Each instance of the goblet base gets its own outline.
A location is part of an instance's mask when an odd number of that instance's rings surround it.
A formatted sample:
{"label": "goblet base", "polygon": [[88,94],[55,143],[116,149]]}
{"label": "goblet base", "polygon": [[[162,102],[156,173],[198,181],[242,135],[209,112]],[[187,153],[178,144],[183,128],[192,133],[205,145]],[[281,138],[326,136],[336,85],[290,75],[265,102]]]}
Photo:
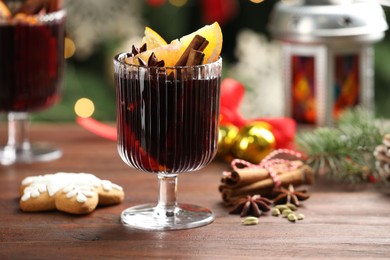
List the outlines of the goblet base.
{"label": "goblet base", "polygon": [[214,214],[208,209],[200,206],[188,204],[179,204],[172,210],[168,210],[160,208],[154,204],[143,204],[145,205],[140,205],[129,208],[123,211],[121,215],[121,222],[125,225],[136,228],[146,230],[174,230],[194,228],[206,225],[214,221]]}
{"label": "goblet base", "polygon": [[48,144],[42,143],[32,143],[28,149],[16,149],[11,146],[0,147],[0,165],[11,165],[17,163],[24,163],[45,162],[52,161],[60,158],[63,154],[61,150]]}

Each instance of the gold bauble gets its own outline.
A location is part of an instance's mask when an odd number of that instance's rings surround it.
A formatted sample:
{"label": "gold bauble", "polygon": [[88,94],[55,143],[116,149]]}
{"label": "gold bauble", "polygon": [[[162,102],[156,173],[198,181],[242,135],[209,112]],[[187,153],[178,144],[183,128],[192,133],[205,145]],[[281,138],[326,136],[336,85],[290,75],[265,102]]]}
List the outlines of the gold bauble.
{"label": "gold bauble", "polygon": [[233,158],[233,156],[231,152],[233,146],[236,140],[237,135],[239,131],[238,127],[230,124],[228,125],[221,125],[219,128],[218,143],[218,147],[217,156],[222,159],[228,162],[230,162]]}
{"label": "gold bauble", "polygon": [[233,156],[253,163],[260,163],[262,159],[275,149],[275,138],[272,132],[271,133],[272,126],[265,122],[252,122],[241,128],[236,137],[235,143],[233,144],[232,149]]}

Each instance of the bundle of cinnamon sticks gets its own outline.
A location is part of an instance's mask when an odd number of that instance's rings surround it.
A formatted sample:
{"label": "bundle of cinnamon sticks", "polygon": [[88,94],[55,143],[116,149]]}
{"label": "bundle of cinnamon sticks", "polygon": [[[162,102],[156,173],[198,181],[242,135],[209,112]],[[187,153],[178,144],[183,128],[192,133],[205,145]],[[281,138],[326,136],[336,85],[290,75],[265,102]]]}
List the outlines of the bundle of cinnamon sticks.
{"label": "bundle of cinnamon sticks", "polygon": [[[259,194],[266,197],[271,195],[275,187],[276,187],[274,178],[271,177],[270,172],[266,168],[254,167],[246,167],[242,168],[237,168],[232,171],[224,172],[221,181],[219,188],[223,201],[227,205],[234,205],[239,199],[248,195],[252,195]],[[287,187],[291,184],[295,187],[306,184],[311,184],[313,181],[313,173],[312,169],[301,161],[295,160],[297,161],[287,161],[281,164],[276,164],[273,170],[277,175],[280,186]],[[292,165],[294,167],[287,167]]]}

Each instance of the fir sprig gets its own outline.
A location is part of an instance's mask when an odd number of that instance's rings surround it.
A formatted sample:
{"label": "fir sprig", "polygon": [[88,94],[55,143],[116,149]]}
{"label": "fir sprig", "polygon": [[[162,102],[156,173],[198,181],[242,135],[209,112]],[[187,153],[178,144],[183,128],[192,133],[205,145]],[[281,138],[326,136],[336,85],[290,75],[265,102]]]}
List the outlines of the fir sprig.
{"label": "fir sprig", "polygon": [[348,110],[341,114],[335,127],[323,127],[317,128],[311,131],[306,131],[298,133],[296,139],[297,148],[307,156],[307,162],[314,170],[317,175],[324,175],[336,181],[351,184],[362,183],[376,179],[375,160],[373,153],[376,146],[382,142],[383,132],[377,124],[373,115],[361,108],[357,108]]}

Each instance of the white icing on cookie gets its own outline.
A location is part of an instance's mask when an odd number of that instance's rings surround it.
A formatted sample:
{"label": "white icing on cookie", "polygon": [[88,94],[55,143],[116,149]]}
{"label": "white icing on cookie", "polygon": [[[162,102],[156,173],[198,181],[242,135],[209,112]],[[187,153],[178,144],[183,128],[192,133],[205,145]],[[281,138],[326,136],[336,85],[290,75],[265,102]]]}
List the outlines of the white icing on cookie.
{"label": "white icing on cookie", "polygon": [[24,179],[21,184],[27,186],[24,190],[21,200],[26,201],[32,198],[36,198],[42,193],[47,191],[52,198],[59,190],[63,190],[69,200],[75,196],[76,196],[76,200],[80,203],[86,202],[88,198],[92,197],[94,193],[94,189],[101,187],[106,191],[113,189],[123,191],[122,187],[107,180],[102,180],[91,174],[87,173],[69,173],[59,172],[59,173],[36,176],[31,176]]}
{"label": "white icing on cookie", "polygon": [[33,198],[35,198],[39,196],[40,194],[41,193],[46,191],[46,186],[43,184],[37,184],[26,188],[24,191],[24,193],[21,199],[23,200],[21,201],[26,201],[32,197]]}
{"label": "white icing on cookie", "polygon": [[76,195],[76,199],[79,203],[83,203],[86,202],[88,198],[92,197],[94,194],[93,187],[90,185],[85,185],[85,183],[79,183],[75,182],[77,183],[72,183],[68,185],[62,189],[62,192],[66,194],[66,196],[68,199],[72,198]]}
{"label": "white icing on cookie", "polygon": [[26,201],[30,199],[31,198],[36,198],[42,193],[47,191],[47,185],[45,179],[41,177],[43,176],[38,176],[38,178],[36,178],[34,182],[31,182],[31,183],[28,187],[24,189],[23,195],[21,199],[22,201]]}
{"label": "white icing on cookie", "polygon": [[113,183],[110,181],[106,180],[102,180],[101,183],[101,185],[104,191],[109,191],[113,189],[115,189],[121,191],[124,189],[118,185]]}

